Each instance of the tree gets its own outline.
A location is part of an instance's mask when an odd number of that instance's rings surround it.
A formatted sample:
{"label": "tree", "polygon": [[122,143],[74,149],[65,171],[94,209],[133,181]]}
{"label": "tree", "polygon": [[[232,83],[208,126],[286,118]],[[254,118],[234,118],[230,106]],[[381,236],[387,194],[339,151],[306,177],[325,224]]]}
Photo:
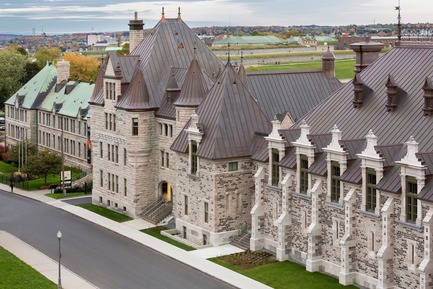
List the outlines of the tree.
{"label": "tree", "polygon": [[50,174],[55,174],[60,172],[61,170],[62,159],[57,153],[51,152],[47,150],[41,150],[36,154],[29,156],[28,160],[24,167],[23,172],[33,175],[42,176],[44,177],[44,184],[47,184],[47,176]]}
{"label": "tree", "polygon": [[22,85],[21,81],[25,75],[25,71],[26,57],[19,53],[13,50],[5,49],[7,50],[0,51],[0,102],[2,107],[5,101],[17,91]]}
{"label": "tree", "polygon": [[70,74],[71,80],[76,80],[80,79],[83,81],[88,82],[91,80],[96,81],[98,73],[99,67],[99,63],[97,59],[93,57],[88,57],[84,56],[77,52],[66,53],[63,60],[70,62]]}
{"label": "tree", "polygon": [[118,51],[117,50],[117,55],[128,55],[129,53],[129,47],[130,49],[129,43],[125,43],[122,47],[122,49]]}
{"label": "tree", "polygon": [[46,65],[47,61],[54,61],[60,58],[61,54],[61,50],[59,48],[49,47],[45,47],[38,49],[35,54],[36,61],[39,66],[41,69]]}
{"label": "tree", "polygon": [[30,80],[41,70],[36,62],[27,62],[25,66],[25,74],[22,81],[23,84],[27,83]]}
{"label": "tree", "polygon": [[11,146],[9,150],[5,153],[4,159],[8,161],[13,163],[18,164],[18,162],[26,164],[27,160],[27,158],[33,155],[37,154],[38,148],[37,150],[37,146],[29,142],[25,142],[23,141],[18,144]]}

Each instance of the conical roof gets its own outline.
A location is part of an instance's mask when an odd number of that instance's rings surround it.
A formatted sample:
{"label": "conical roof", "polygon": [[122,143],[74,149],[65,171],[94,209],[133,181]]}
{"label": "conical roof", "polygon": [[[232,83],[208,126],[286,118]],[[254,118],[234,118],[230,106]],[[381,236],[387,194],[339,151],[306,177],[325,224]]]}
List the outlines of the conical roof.
{"label": "conical roof", "polygon": [[137,68],[135,74],[128,89],[118,102],[116,108],[123,109],[131,111],[138,110],[150,110],[156,108],[151,105],[150,100],[148,88],[143,76],[142,71]]}
{"label": "conical roof", "polygon": [[207,94],[208,90],[206,82],[197,60],[194,58],[191,62],[184,83],[183,83],[180,95],[174,104],[174,105],[178,106],[195,107],[199,105]]}
{"label": "conical roof", "polygon": [[268,134],[272,129],[271,125],[266,116],[232,67],[228,62],[224,70],[219,78],[197,110],[200,126],[203,130],[204,135],[197,152],[197,156],[209,159],[220,159],[251,156],[254,145],[256,133],[263,134]]}

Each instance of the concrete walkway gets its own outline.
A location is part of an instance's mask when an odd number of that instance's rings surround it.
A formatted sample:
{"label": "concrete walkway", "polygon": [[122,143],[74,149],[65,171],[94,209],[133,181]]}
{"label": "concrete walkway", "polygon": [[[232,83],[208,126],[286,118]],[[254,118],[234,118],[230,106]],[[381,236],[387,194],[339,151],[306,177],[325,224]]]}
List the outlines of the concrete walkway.
{"label": "concrete walkway", "polygon": [[[45,196],[50,190],[34,191],[29,192],[14,188],[14,194],[21,195],[53,206],[63,210],[94,223],[149,247],[156,251],[168,256],[207,274],[221,280],[238,288],[252,289],[269,289],[270,287],[232,271],[205,259],[209,258],[243,251],[238,248],[230,245],[200,249],[195,251],[185,251],[179,248],[141,232],[138,230],[151,227],[151,224],[143,220],[138,219],[123,223],[119,223],[106,218],[80,207],[71,205],[59,200],[55,200]],[[57,266],[57,262],[44,255],[29,245],[21,241],[22,242],[14,242],[17,248],[11,248],[18,251],[21,246],[33,252],[35,262],[29,263],[25,256],[17,256],[51,280],[52,276],[52,272],[46,270],[49,264]],[[93,285],[76,275],[66,268],[63,269],[72,273],[61,278],[65,289],[86,288],[95,288]],[[0,245],[9,250],[7,247],[3,246],[4,242],[3,238],[8,239],[7,234],[2,233],[0,236]],[[10,188],[6,185],[0,184],[0,189],[10,192]],[[56,276],[54,282],[58,282]],[[47,261],[46,258],[52,261]]]}

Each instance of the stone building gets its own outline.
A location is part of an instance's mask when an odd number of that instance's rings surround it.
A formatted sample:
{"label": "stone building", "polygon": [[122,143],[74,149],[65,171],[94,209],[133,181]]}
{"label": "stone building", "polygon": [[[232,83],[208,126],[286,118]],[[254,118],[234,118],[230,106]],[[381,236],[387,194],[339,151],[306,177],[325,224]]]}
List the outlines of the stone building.
{"label": "stone building", "polygon": [[[236,72],[229,62],[225,65],[207,48],[182,20],[179,10],[177,18],[166,18],[163,10],[161,20],[142,41],[131,39],[130,43],[138,43],[136,47],[132,46],[130,56],[118,56],[111,52],[100,72],[91,101],[91,119],[93,154],[93,203],[122,211],[134,217],[142,217],[157,223],[161,218],[173,211],[177,230],[183,238],[196,244],[219,244],[228,242],[230,236],[237,235],[240,227],[248,227],[251,221],[250,212],[253,202],[253,179],[254,167],[251,157],[253,150],[265,144],[260,136],[267,135],[271,129],[271,121],[276,115],[287,128],[342,85],[334,76],[334,56],[329,50],[323,57],[323,69],[318,71],[261,73],[246,74],[243,65]],[[131,29],[143,29],[134,18]],[[130,37],[142,37],[141,33],[133,32]]]}
{"label": "stone building", "polygon": [[91,157],[91,149],[88,132],[87,119],[89,112],[89,101],[95,87],[94,83],[87,83],[69,80],[69,62],[59,61],[56,67],[50,62],[36,75],[5,102],[6,134],[6,141],[8,145],[20,142],[28,142],[49,150],[61,153],[62,149],[61,145],[63,141],[63,148],[66,164],[78,167],[89,172],[92,170],[90,165]]}
{"label": "stone building", "polygon": [[398,46],[377,60],[382,43],[354,43],[352,47],[357,54],[356,73],[355,79],[333,94],[289,129],[281,129],[279,120],[273,120],[273,130],[265,139],[268,145],[256,152],[252,157],[257,167],[254,178],[255,184],[255,202],[252,211],[252,235],[250,241],[251,249],[257,250],[265,248],[274,252],[279,260],[292,260],[306,265],[308,271],[322,271],[338,277],[341,284],[354,284],[368,288],[431,288],[433,270],[431,257],[433,212],[432,197],[432,149],[433,107],[431,101],[433,89],[432,75],[433,63],[425,60],[433,56],[433,48],[428,46]]}

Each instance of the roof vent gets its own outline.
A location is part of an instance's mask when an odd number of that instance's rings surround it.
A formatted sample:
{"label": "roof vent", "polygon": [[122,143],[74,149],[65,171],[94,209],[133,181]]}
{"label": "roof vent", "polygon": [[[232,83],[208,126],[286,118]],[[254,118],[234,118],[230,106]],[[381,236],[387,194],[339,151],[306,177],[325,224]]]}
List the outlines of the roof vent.
{"label": "roof vent", "polygon": [[388,80],[386,84],[387,89],[387,93],[388,97],[386,105],[388,111],[393,111],[396,109],[397,105],[397,90],[398,86],[395,82],[394,78],[390,75],[389,74]]}
{"label": "roof vent", "polygon": [[354,94],[354,99],[352,100],[354,109],[355,108],[359,108],[362,106],[363,102],[364,89],[364,85],[359,74],[356,74],[353,81],[354,89],[353,88]]}
{"label": "roof vent", "polygon": [[424,92],[424,105],[423,109],[425,117],[426,116],[432,116],[433,114],[433,86],[432,79],[428,77],[427,77],[424,84],[423,88]]}

